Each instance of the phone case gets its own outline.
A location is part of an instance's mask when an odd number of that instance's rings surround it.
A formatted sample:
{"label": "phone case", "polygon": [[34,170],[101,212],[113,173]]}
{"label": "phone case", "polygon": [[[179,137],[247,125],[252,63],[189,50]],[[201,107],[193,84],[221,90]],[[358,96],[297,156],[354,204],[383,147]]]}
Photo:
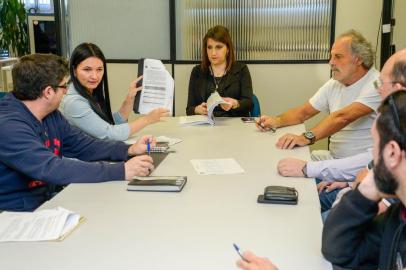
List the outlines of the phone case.
{"label": "phone case", "polygon": [[257,199],[258,204],[259,203],[270,204],[282,204],[291,205],[295,205],[297,204],[297,200],[292,201],[286,200],[279,200],[265,199],[264,195],[259,195]]}
{"label": "phone case", "polygon": [[242,117],[241,120],[245,123],[254,123],[255,122],[255,118],[253,117]]}
{"label": "phone case", "polygon": [[286,204],[297,204],[298,198],[298,193],[296,189],[291,187],[281,186],[267,186],[264,191],[264,194],[259,196],[258,198],[258,202],[261,203]]}

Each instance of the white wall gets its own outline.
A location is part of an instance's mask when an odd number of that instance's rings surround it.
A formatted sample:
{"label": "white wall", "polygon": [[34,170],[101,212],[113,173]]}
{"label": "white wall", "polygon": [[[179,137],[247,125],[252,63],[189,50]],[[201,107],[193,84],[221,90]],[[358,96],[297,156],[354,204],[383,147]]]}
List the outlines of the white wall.
{"label": "white wall", "polygon": [[405,17],[406,11],[406,1],[404,0],[395,0],[394,3],[394,16],[396,19],[396,23],[394,27],[393,37],[393,41],[396,46],[396,50],[398,50],[406,48],[406,15]]}
{"label": "white wall", "polygon": [[[377,37],[378,32],[381,13],[383,3],[382,0],[337,0],[336,25],[336,36],[350,29],[354,29],[361,32],[365,36],[367,40],[371,42],[375,49]],[[380,42],[378,42],[378,47],[376,56],[377,62],[376,67],[379,68],[380,50]],[[378,40],[380,41],[380,35]]]}

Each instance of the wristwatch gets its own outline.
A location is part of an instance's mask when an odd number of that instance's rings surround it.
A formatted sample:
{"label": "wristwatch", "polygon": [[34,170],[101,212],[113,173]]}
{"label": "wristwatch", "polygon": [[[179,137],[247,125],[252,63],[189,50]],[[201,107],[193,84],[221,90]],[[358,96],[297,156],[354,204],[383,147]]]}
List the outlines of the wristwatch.
{"label": "wristwatch", "polygon": [[302,134],[302,135],[311,142],[308,144],[310,145],[314,144],[314,143],[316,139],[316,138],[313,132],[311,131],[307,131]]}

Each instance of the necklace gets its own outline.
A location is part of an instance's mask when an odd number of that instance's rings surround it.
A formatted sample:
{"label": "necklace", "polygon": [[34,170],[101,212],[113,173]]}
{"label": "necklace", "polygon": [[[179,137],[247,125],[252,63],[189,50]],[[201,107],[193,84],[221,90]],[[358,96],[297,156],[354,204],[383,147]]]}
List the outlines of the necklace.
{"label": "necklace", "polygon": [[215,90],[218,91],[219,86],[223,78],[226,73],[226,70],[224,70],[223,75],[217,79],[214,75],[214,73],[211,66],[209,66],[210,72],[212,76],[215,87]]}

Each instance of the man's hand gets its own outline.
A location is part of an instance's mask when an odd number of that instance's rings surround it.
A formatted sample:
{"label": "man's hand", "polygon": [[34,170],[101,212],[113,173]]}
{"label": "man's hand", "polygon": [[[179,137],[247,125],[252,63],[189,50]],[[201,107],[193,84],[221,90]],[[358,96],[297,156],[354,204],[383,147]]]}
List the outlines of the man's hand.
{"label": "man's hand", "polygon": [[317,184],[317,189],[319,194],[331,183],[329,182],[324,180],[322,181],[321,182]]}
{"label": "man's hand", "polygon": [[330,192],[336,189],[341,188],[339,189],[343,188],[348,187],[348,183],[347,182],[335,181],[333,182],[324,180],[317,184],[317,189],[319,193],[319,194],[325,190],[326,192]]}
{"label": "man's hand", "polygon": [[236,262],[237,266],[242,269],[245,270],[277,270],[277,267],[274,265],[272,263],[268,258],[259,257],[249,251],[243,253],[243,257],[248,261],[241,260],[241,259]]}
{"label": "man's hand", "polygon": [[308,163],[306,161],[294,158],[284,158],[278,162],[277,168],[280,175],[284,176],[299,177],[304,177],[303,170],[304,166]]}
{"label": "man's hand", "polygon": [[363,196],[364,196],[370,200],[375,201],[377,202],[381,200],[381,199],[386,196],[380,192],[376,186],[374,178],[374,174],[372,170],[370,170],[361,182],[358,187],[358,189]]}
{"label": "man's hand", "polygon": [[327,191],[325,192],[330,192],[337,189],[341,189],[345,188],[349,186],[348,183],[349,182],[335,181],[333,182],[332,182],[327,186],[325,190]]}
{"label": "man's hand", "polygon": [[146,155],[141,155],[143,156],[137,156],[130,159],[126,162],[125,163],[125,178],[126,180],[130,180],[135,176],[145,176],[149,175],[152,170],[154,169],[153,162],[152,158],[150,156]]}
{"label": "man's hand", "polygon": [[201,105],[196,106],[194,110],[195,114],[202,115],[206,115],[208,114],[207,107],[207,103],[204,102],[200,104]]}
{"label": "man's hand", "polygon": [[281,149],[291,149],[296,146],[305,146],[309,144],[310,142],[309,140],[302,135],[297,135],[288,133],[288,134],[283,135],[278,141],[276,144],[277,147]]}
{"label": "man's hand", "polygon": [[256,127],[261,131],[274,131],[280,126],[278,118],[276,117],[268,116],[264,115],[259,118],[259,119],[256,123]]}
{"label": "man's hand", "polygon": [[151,147],[155,147],[156,143],[156,138],[150,135],[146,135],[146,136],[141,137],[137,142],[129,147],[128,151],[128,155],[130,156],[139,155],[145,153],[147,150],[147,145],[149,141]]}

